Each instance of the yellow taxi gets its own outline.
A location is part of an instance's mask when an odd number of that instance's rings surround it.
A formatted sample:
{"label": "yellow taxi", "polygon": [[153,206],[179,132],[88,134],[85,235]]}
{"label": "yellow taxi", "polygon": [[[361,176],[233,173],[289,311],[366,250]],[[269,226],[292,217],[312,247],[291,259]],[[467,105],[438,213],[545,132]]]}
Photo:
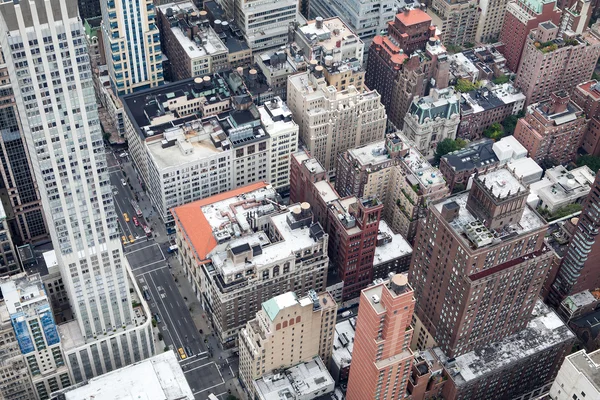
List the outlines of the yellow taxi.
{"label": "yellow taxi", "polygon": [[127,213],[123,213],[123,216],[125,220],[125,222],[129,222],[130,221],[129,217]]}
{"label": "yellow taxi", "polygon": [[135,241],[135,237],[134,239],[133,235],[129,235],[129,241],[130,243],[134,243]]}
{"label": "yellow taxi", "polygon": [[179,348],[178,350],[180,357],[182,360],[187,358],[187,356],[183,348]]}
{"label": "yellow taxi", "polygon": [[121,237],[123,244],[124,245],[128,243],[128,240],[126,236],[122,236],[122,239]]}

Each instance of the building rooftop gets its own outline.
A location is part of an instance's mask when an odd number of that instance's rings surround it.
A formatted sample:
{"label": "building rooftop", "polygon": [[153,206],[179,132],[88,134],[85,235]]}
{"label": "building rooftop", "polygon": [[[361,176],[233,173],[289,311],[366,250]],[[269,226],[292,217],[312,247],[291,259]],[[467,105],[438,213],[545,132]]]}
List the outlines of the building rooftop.
{"label": "building rooftop", "polygon": [[431,95],[423,97],[416,97],[411,104],[408,113],[417,116],[419,124],[423,124],[427,118],[432,121],[438,118],[449,119],[454,115],[460,115],[459,104],[459,97],[452,88],[438,89],[431,90]]}
{"label": "building rooftop", "polygon": [[600,349],[587,354],[585,350],[582,350],[578,352],[570,355],[566,358],[576,369],[587,378],[597,391],[600,391]]}
{"label": "building rooftop", "polygon": [[587,196],[590,191],[594,181],[595,175],[589,167],[585,166],[579,167],[569,171],[563,166],[559,166],[546,170],[545,176],[553,183],[543,187],[538,190],[538,196],[542,196],[546,199],[551,200],[556,203],[566,200]]}
{"label": "building rooftop", "polygon": [[503,163],[507,162],[509,160],[514,160],[524,158],[526,157],[528,152],[526,148],[512,135],[505,137],[498,141],[493,144],[493,150],[500,162]]}
{"label": "building rooftop", "polygon": [[327,370],[320,357],[316,357],[308,362],[298,364],[277,374],[270,373],[253,382],[259,400],[287,400],[297,398],[313,398],[318,394],[324,394],[328,392],[333,392],[335,383],[333,379]]}
{"label": "building rooftop", "polygon": [[0,284],[0,290],[4,299],[7,309],[10,315],[18,313],[29,307],[29,305],[35,304],[41,301],[48,301],[41,277],[39,274],[28,275],[23,273],[9,277]]}
{"label": "building rooftop", "polygon": [[351,318],[340,322],[335,325],[332,359],[340,369],[349,366],[351,362],[355,335],[356,321],[356,317]]}
{"label": "building rooftop", "polygon": [[[325,98],[332,102],[336,100],[340,102],[340,106],[345,104],[344,101],[352,101],[355,105],[363,100],[371,100],[379,97],[379,94],[373,90],[361,92],[354,86],[350,85],[347,89],[338,91],[334,86],[328,86],[323,77],[315,84],[310,76],[308,72],[304,72],[288,76],[288,85],[294,85],[305,98],[307,102],[321,98]],[[307,110],[308,113],[313,115],[326,113],[330,110],[317,106]]]}
{"label": "building rooftop", "polygon": [[378,141],[355,148],[347,150],[348,152],[353,158],[359,162],[361,166],[371,165],[375,165],[384,162],[388,161],[390,158],[385,145],[385,141]]}
{"label": "building rooftop", "polygon": [[412,248],[403,236],[399,234],[395,234],[384,220],[381,220],[379,224],[379,229],[377,239],[378,244],[375,248],[374,258],[373,262],[374,266],[388,262],[392,260],[412,254]]}
{"label": "building rooftop", "polygon": [[395,18],[401,22],[406,26],[409,26],[427,22],[431,23],[432,19],[428,14],[419,8],[415,8],[413,9],[408,9],[405,11],[397,14]]}
{"label": "building rooftop", "polygon": [[354,44],[364,47],[362,40],[353,32],[351,28],[347,25],[338,17],[323,19],[321,28],[319,28],[316,20],[307,21],[307,25],[300,27],[297,31],[303,35],[307,43],[315,42],[326,50],[331,52],[337,48],[348,46]]}
{"label": "building rooftop", "polygon": [[453,168],[457,172],[479,168],[498,163],[498,158],[492,148],[494,144],[494,140],[488,138],[469,143],[466,147],[448,154],[442,157],[446,163]]}
{"label": "building rooftop", "polygon": [[256,63],[269,70],[271,77],[276,76],[281,76],[294,73],[299,70],[306,70],[307,62],[305,57],[295,43],[293,43],[286,46],[285,49],[271,49],[261,53],[259,53],[254,56]]}
{"label": "building rooftop", "polygon": [[[226,53],[228,49],[219,38],[206,19],[202,21],[198,10],[194,4],[189,1],[164,4],[156,6],[162,14],[166,16],[169,21],[171,30],[181,47],[190,59],[194,59],[210,55]],[[188,31],[198,29],[191,39]]]}
{"label": "building rooftop", "polygon": [[262,307],[263,311],[267,314],[271,321],[274,321],[280,311],[284,309],[298,304],[298,298],[294,292],[287,292],[272,298],[267,301],[262,303]]}
{"label": "building rooftop", "polygon": [[276,97],[271,101],[266,102],[261,106],[257,108],[260,114],[261,123],[267,132],[278,131],[298,126],[292,119],[292,113],[286,103],[282,101],[280,97]]}
{"label": "building rooftop", "polygon": [[421,154],[416,148],[410,148],[403,160],[407,167],[411,170],[421,186],[426,189],[445,183],[445,179],[438,169],[432,166]]}
{"label": "building rooftop", "polygon": [[577,89],[582,91],[589,95],[590,96],[596,101],[600,101],[600,83],[595,80],[591,80],[586,82],[582,83],[577,86]]}
{"label": "building rooftop", "polygon": [[562,305],[567,308],[573,312],[582,307],[584,307],[597,302],[599,300],[593,293],[588,290],[587,290],[567,296],[562,302]]}
{"label": "building rooftop", "polygon": [[214,21],[218,20],[223,22],[227,21],[228,25],[219,30],[218,34],[221,41],[225,44],[229,51],[229,53],[233,53],[250,50],[249,47],[243,36],[241,29],[238,27],[236,22],[228,20],[223,9],[217,2],[211,0],[203,2],[204,10],[208,11],[209,17],[214,26]]}
{"label": "building rooftop", "polygon": [[[551,99],[542,102],[530,105],[529,109],[542,118],[544,123],[551,123],[556,126],[571,122],[577,119],[583,112],[579,106],[572,101],[567,103],[565,108],[561,108],[555,109],[553,106],[553,100]],[[559,92],[559,97],[567,96],[567,93]]]}
{"label": "building rooftop", "polygon": [[540,177],[544,170],[530,157],[526,157],[515,160],[510,161],[507,166],[517,178],[523,178],[534,175],[539,175]]}
{"label": "building rooftop", "polygon": [[485,173],[487,174],[478,176],[477,178],[495,197],[503,198],[510,194],[514,194],[518,192],[526,190],[525,186],[508,170],[505,167]]}
{"label": "building rooftop", "polygon": [[525,102],[525,95],[509,83],[506,83],[501,85],[489,84],[485,87],[471,91],[466,93],[462,93],[461,104],[461,110],[462,114],[476,113],[491,110],[508,104],[512,104],[516,102]]}
{"label": "building rooftop", "polygon": [[125,399],[166,400],[193,400],[194,396],[175,355],[173,351],[167,351],[158,355],[99,376],[70,387],[59,392],[64,394],[64,400]]}
{"label": "building rooftop", "polygon": [[[499,373],[502,369],[511,364],[516,363],[533,355],[550,349],[575,338],[574,334],[570,330],[561,320],[558,315],[539,300],[535,304],[532,315],[532,319],[524,329],[499,341],[489,344],[481,349],[464,354],[455,358],[454,366],[450,366],[446,356],[442,353],[440,358],[445,364],[456,385],[460,387],[469,383],[485,375]],[[441,351],[438,347],[436,354],[440,355]]]}

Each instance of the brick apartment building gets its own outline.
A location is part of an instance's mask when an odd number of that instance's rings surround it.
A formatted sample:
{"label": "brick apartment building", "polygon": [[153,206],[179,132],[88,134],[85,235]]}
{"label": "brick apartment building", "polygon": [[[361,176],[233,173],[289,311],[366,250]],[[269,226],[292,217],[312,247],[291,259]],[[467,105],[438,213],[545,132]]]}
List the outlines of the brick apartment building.
{"label": "brick apartment building", "polygon": [[388,36],[374,36],[367,61],[366,86],[380,93],[382,102],[386,108],[389,121],[399,128],[403,126],[403,119],[414,96],[423,96],[427,94],[429,88],[427,82],[434,78],[437,88],[445,88],[448,84],[448,74],[449,66],[447,60],[446,50],[435,36],[435,27],[431,25],[431,17],[420,9],[413,9],[397,14],[393,21],[388,22]]}
{"label": "brick apartment building", "polygon": [[523,49],[529,32],[543,22],[550,21],[558,26],[561,19],[561,11],[556,5],[556,0],[518,0],[507,3],[504,21],[500,36],[500,41],[503,45],[499,50],[505,55],[507,67],[512,71],[517,72],[520,62]]}
{"label": "brick apartment building", "polygon": [[590,79],[600,55],[600,35],[598,31],[599,25],[595,25],[581,35],[570,32],[559,34],[559,27],[548,20],[540,24],[536,29],[532,30],[526,41],[515,81],[515,86],[521,89],[526,97],[526,105],[546,100],[554,91],[563,90],[570,93],[578,84]]}
{"label": "brick apartment building", "polygon": [[416,314],[427,330],[448,357],[456,357],[517,332],[526,326],[549,267],[552,251],[543,243],[547,226],[545,221],[525,203],[530,191],[507,169],[503,168],[477,176],[470,190],[430,205],[427,219],[419,226],[409,276],[417,301]]}
{"label": "brick apartment building", "polygon": [[529,154],[537,163],[549,162],[563,164],[574,160],[586,129],[588,122],[581,108],[571,100],[569,95],[563,91],[551,93],[549,100],[534,104],[528,107],[528,112],[524,118],[519,119],[513,136],[528,150]]}
{"label": "brick apartment building", "polygon": [[600,85],[595,79],[578,84],[572,93],[572,99],[584,112],[589,120],[588,128],[584,134],[581,144],[581,148],[588,154],[596,156],[600,156]]}
{"label": "brick apartment building", "polygon": [[[292,189],[289,198],[310,204],[315,217],[324,227],[325,232],[329,234],[329,251],[331,263],[337,271],[337,277],[344,281],[342,296],[343,301],[357,297],[364,288],[377,277],[385,277],[390,272],[397,272],[385,268],[399,268],[410,255],[412,250],[401,236],[383,228],[380,224],[383,210],[383,202],[376,197],[340,196],[328,180],[324,179],[325,169],[305,152],[297,152],[292,157],[291,165]],[[390,245],[396,248],[385,258],[374,260],[379,246]],[[385,230],[388,235],[380,235]],[[379,264],[376,269],[373,264]]]}
{"label": "brick apartment building", "polygon": [[494,140],[485,138],[468,144],[468,146],[460,150],[446,155],[441,158],[439,168],[446,180],[450,191],[462,191],[466,189],[470,177],[476,173],[484,173],[493,169],[497,168],[499,161],[493,149]]}

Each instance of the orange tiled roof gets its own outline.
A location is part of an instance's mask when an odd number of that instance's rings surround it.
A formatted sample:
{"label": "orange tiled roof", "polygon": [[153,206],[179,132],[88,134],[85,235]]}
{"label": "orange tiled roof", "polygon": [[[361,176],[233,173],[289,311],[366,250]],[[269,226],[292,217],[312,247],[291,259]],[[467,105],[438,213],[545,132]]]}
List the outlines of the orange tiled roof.
{"label": "orange tiled roof", "polygon": [[431,22],[431,17],[427,13],[420,9],[413,9],[408,11],[397,14],[396,18],[406,26],[414,25],[425,22]]}
{"label": "orange tiled roof", "polygon": [[217,243],[212,233],[212,229],[204,215],[201,211],[201,207],[257,190],[268,186],[267,182],[258,182],[241,187],[184,205],[171,209],[175,222],[184,233],[184,238],[190,245],[194,249],[199,261],[205,260],[210,252],[216,247]]}

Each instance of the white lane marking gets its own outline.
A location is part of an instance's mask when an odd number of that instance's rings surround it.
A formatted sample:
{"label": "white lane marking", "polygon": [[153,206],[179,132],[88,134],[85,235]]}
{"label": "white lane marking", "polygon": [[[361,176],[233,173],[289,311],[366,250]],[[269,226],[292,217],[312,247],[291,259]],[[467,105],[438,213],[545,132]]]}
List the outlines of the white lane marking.
{"label": "white lane marking", "polygon": [[[164,309],[166,313],[166,317],[170,322],[172,327],[175,327],[174,323],[173,323],[170,315],[167,311],[166,305],[165,305],[163,300],[161,298],[160,300],[163,305]],[[175,329],[175,333],[178,339],[181,344],[181,346],[177,346],[177,347],[181,347],[183,346],[183,342],[180,337],[178,332]],[[150,274],[150,278],[152,281],[152,283],[156,289],[157,286],[153,278]],[[172,340],[174,346],[176,345],[174,340]],[[171,335],[172,339],[174,338]]]}

